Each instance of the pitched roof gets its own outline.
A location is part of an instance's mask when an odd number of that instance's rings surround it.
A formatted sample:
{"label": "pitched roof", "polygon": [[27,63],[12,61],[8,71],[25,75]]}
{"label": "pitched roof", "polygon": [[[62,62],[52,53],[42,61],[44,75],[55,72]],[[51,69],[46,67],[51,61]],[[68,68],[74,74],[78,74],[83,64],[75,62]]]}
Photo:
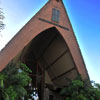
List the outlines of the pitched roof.
{"label": "pitched roof", "polygon": [[[83,78],[84,79],[88,79],[88,74],[86,69],[85,66],[80,50],[75,36],[70,22],[62,1],[63,0],[49,0],[43,8],[34,16],[32,18],[13,38],[0,53],[0,71],[2,71],[5,67],[19,52],[33,39],[39,34],[45,30],[49,29],[53,27],[54,27],[58,30],[60,34],[63,38],[67,45],[69,49],[74,62],[77,69],[80,74],[82,74]],[[52,9],[55,8],[60,11],[60,16],[59,23],[57,22],[52,21]]]}

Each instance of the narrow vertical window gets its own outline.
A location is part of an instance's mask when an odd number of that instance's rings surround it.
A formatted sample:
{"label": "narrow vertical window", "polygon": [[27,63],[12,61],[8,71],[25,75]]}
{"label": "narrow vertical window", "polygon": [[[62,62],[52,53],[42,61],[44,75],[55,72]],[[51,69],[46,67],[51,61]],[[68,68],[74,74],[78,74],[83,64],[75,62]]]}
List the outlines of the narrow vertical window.
{"label": "narrow vertical window", "polygon": [[52,21],[57,22],[59,22],[60,12],[60,11],[54,8],[52,10]]}

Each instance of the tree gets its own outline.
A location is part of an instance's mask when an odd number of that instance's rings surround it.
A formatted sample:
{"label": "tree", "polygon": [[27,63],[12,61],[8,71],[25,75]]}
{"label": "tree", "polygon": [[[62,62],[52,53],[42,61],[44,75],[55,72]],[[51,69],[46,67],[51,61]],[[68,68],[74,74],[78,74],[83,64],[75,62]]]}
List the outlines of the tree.
{"label": "tree", "polygon": [[0,100],[19,100],[19,98],[21,98],[23,96],[27,95],[27,90],[25,88],[31,81],[32,80],[30,76],[29,77],[29,73],[33,72],[24,64],[22,63],[15,64],[11,63],[6,67],[7,68],[3,70],[0,74]]}
{"label": "tree", "polygon": [[64,88],[63,90],[62,88],[61,94],[66,97],[66,100],[100,100],[100,84],[98,84],[94,83],[93,87],[92,85],[87,85],[84,81],[80,80],[74,80],[74,82],[73,80],[69,86]]}
{"label": "tree", "polygon": [[0,33],[2,29],[3,30],[5,26],[4,22],[3,24],[4,17],[5,19],[4,14],[1,8],[0,9]]}

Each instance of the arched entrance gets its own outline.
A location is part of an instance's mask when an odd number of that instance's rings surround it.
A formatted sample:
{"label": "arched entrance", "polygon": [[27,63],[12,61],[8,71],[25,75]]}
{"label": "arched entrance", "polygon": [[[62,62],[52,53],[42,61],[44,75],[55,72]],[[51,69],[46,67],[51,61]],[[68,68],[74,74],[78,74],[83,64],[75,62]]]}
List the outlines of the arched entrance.
{"label": "arched entrance", "polygon": [[[42,98],[42,100],[52,100],[49,98],[55,98],[54,100],[58,99],[60,100],[59,95],[59,90],[63,87],[69,84],[71,80],[75,79],[77,77],[78,73],[72,58],[70,52],[66,43],[60,34],[58,30],[54,27],[52,27],[42,32],[37,36],[25,47],[22,55],[20,60],[22,61],[28,66],[32,69],[33,73],[32,71],[31,77],[33,78],[33,82],[32,83],[34,88],[36,88],[39,94],[40,98]],[[56,91],[56,93],[52,92],[55,91]],[[59,96],[54,96],[54,95],[58,95]],[[49,97],[46,97],[47,96]]]}

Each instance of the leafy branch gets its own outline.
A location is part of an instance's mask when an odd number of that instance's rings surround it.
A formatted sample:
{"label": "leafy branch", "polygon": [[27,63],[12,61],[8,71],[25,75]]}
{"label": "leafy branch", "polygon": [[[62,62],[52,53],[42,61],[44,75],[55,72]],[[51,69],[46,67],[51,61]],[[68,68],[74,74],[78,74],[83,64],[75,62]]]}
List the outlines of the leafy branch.
{"label": "leafy branch", "polygon": [[28,94],[26,89],[25,88],[32,80],[30,76],[29,77],[29,73],[33,72],[24,64],[22,63],[15,64],[11,63],[0,73],[0,100],[19,100],[19,98]]}

